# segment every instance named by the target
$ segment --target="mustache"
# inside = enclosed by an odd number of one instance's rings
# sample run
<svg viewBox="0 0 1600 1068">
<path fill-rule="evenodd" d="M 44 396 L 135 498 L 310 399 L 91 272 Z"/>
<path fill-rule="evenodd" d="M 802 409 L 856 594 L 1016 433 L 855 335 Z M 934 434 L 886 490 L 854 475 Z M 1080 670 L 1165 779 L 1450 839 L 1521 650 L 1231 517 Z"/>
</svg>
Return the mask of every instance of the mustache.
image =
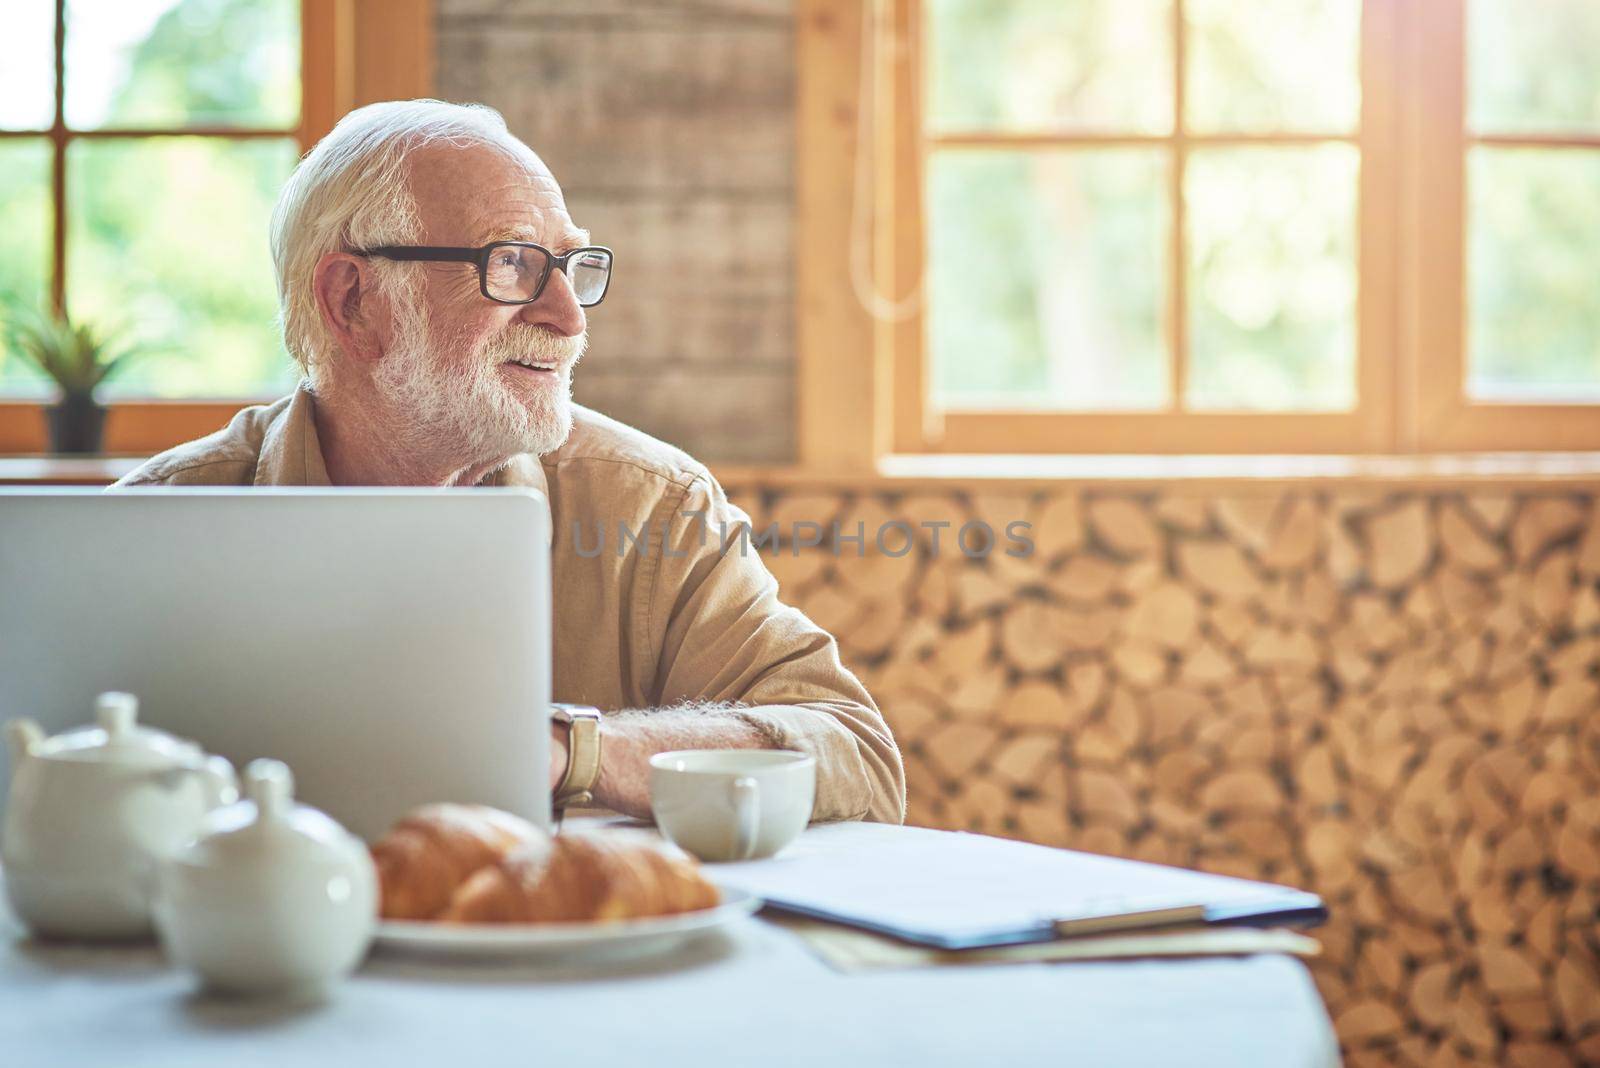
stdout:
<svg viewBox="0 0 1600 1068">
<path fill-rule="evenodd" d="M 483 352 L 488 362 L 496 364 L 510 360 L 532 357 L 540 363 L 556 363 L 564 368 L 569 367 L 580 359 L 587 346 L 587 332 L 569 336 L 563 336 L 543 327 L 523 326 L 494 338 L 485 344 Z"/>
</svg>

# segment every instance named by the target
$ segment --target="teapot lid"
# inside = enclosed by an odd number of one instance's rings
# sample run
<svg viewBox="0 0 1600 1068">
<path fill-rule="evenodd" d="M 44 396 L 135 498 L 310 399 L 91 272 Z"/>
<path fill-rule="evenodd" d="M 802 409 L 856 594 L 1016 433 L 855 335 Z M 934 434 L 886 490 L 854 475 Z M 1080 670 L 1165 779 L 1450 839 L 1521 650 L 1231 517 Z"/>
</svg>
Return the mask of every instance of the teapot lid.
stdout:
<svg viewBox="0 0 1600 1068">
<path fill-rule="evenodd" d="M 96 723 L 64 732 L 43 742 L 37 751 L 40 756 L 88 762 L 126 764 L 145 766 L 163 766 L 192 758 L 198 752 L 195 744 L 159 730 L 137 724 L 138 700 L 134 695 L 120 692 L 105 692 L 96 699 Z"/>
</svg>

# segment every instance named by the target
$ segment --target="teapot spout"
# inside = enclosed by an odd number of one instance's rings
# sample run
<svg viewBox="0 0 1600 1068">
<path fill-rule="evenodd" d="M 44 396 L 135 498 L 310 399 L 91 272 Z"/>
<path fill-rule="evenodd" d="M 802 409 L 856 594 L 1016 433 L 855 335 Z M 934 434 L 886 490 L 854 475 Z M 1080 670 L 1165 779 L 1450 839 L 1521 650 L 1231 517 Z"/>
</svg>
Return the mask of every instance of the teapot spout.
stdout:
<svg viewBox="0 0 1600 1068">
<path fill-rule="evenodd" d="M 6 737 L 11 753 L 13 767 L 20 765 L 45 738 L 44 732 L 36 722 L 30 719 L 21 718 L 8 721 L 5 729 Z"/>
</svg>

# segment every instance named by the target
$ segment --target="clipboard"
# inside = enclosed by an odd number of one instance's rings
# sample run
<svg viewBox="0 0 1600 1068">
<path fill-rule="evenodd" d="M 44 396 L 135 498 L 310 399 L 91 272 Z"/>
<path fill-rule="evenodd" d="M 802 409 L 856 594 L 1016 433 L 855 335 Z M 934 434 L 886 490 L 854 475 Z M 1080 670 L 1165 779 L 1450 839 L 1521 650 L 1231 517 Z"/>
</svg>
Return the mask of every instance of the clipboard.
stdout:
<svg viewBox="0 0 1600 1068">
<path fill-rule="evenodd" d="M 1283 886 L 1053 848 L 971 833 L 855 823 L 814 826 L 792 848 L 769 860 L 705 865 L 706 873 L 716 884 L 755 893 L 773 910 L 852 926 L 914 944 L 947 950 L 1001 947 L 1114 932 L 1142 931 L 1181 925 L 1313 926 L 1326 920 L 1326 907 L 1317 895 Z"/>
</svg>

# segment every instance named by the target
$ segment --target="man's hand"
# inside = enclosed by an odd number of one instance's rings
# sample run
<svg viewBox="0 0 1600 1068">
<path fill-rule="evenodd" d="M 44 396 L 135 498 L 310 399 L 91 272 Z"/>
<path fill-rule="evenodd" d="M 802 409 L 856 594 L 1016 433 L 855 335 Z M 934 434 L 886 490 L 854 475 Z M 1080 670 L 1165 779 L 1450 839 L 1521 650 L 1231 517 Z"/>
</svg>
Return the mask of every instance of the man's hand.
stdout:
<svg viewBox="0 0 1600 1068">
<path fill-rule="evenodd" d="M 601 722 L 601 769 L 595 792 L 595 805 L 635 818 L 650 819 L 648 758 L 655 753 L 678 749 L 703 748 L 760 748 L 767 744 L 761 734 L 724 706 L 690 705 L 657 710 L 608 713 Z M 549 782 L 552 796 L 562 781 L 568 762 L 568 726 L 551 722 Z"/>
<path fill-rule="evenodd" d="M 719 748 L 761 748 L 768 744 L 761 733 L 726 706 L 708 705 L 683 705 L 662 709 L 607 713 L 601 721 L 601 767 L 595 790 L 595 805 L 634 818 L 651 820 L 649 758 L 656 753 L 680 749 Z"/>
</svg>

